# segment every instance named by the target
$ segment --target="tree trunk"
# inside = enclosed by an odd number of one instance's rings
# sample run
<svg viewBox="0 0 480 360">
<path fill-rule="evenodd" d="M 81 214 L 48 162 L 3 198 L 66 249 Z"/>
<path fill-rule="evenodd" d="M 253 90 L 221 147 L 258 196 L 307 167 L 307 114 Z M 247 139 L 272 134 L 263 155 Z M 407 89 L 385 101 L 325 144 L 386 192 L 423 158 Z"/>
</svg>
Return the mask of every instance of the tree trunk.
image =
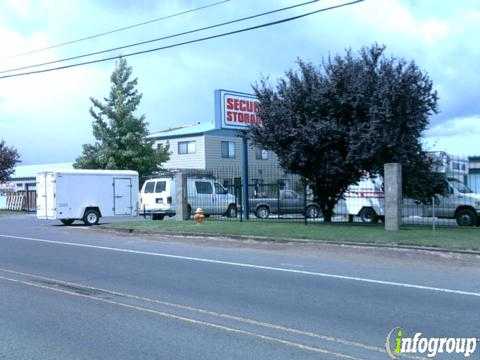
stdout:
<svg viewBox="0 0 480 360">
<path fill-rule="evenodd" d="M 322 199 L 319 199 L 319 203 L 323 216 L 324 222 L 327 223 L 331 223 L 334 213 L 334 208 L 337 202 L 329 198 L 325 199 L 326 198 Z"/>
</svg>

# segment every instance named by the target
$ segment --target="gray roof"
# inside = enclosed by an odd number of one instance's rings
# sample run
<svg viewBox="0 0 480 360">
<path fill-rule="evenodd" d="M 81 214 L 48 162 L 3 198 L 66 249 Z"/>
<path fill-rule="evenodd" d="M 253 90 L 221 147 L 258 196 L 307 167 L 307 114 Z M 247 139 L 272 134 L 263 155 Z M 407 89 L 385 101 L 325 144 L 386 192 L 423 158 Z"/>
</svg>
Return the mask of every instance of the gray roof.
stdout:
<svg viewBox="0 0 480 360">
<path fill-rule="evenodd" d="M 188 125 L 175 128 L 166 129 L 161 131 L 153 132 L 147 138 L 154 139 L 160 139 L 165 138 L 186 136 L 191 135 L 200 134 L 211 131 L 216 130 L 215 124 L 212 122 L 207 122 L 203 123 L 199 123 L 192 125 Z"/>
</svg>

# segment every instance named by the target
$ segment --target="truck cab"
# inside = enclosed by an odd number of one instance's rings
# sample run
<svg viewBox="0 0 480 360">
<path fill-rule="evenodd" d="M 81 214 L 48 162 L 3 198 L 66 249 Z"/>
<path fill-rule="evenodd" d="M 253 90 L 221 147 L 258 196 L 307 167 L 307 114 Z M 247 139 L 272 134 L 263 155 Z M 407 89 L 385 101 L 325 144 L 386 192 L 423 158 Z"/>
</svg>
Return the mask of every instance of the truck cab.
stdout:
<svg viewBox="0 0 480 360">
<path fill-rule="evenodd" d="M 467 186 L 457 179 L 453 178 L 448 178 L 445 185 L 446 187 L 446 194 L 436 196 L 431 204 L 425 205 L 424 210 L 424 216 L 452 219 L 456 219 L 457 224 L 460 226 L 472 226 L 479 225 L 480 202 L 480 194 L 474 192 Z"/>
</svg>

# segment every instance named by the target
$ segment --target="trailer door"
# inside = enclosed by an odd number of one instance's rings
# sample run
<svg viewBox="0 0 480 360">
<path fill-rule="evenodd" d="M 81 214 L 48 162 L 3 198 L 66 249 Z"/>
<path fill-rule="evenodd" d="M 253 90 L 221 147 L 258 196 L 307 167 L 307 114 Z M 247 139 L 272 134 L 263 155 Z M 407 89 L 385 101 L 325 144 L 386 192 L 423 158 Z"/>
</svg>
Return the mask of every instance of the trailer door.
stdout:
<svg viewBox="0 0 480 360">
<path fill-rule="evenodd" d="M 132 205 L 132 199 L 131 194 L 132 182 L 130 178 L 114 178 L 114 194 L 113 192 L 114 200 L 114 215 L 132 215 L 133 206 Z"/>
<path fill-rule="evenodd" d="M 36 184 L 36 190 L 37 198 L 36 202 L 37 210 L 37 217 L 42 218 L 47 218 L 47 203 L 46 180 L 46 173 L 42 173 L 37 175 Z"/>
<path fill-rule="evenodd" d="M 36 190 L 37 194 L 37 217 L 43 219 L 56 219 L 56 210 L 55 177 L 55 173 L 42 173 L 37 176 Z"/>
</svg>

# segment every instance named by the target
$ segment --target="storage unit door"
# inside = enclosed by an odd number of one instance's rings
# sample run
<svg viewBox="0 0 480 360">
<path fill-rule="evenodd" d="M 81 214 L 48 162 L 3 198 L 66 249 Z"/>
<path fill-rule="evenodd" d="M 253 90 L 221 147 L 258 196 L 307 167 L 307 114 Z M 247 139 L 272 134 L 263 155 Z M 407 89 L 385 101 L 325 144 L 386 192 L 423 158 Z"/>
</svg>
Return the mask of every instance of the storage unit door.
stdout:
<svg viewBox="0 0 480 360">
<path fill-rule="evenodd" d="M 132 215 L 133 210 L 131 193 L 132 183 L 130 178 L 114 178 L 114 215 Z"/>
</svg>

